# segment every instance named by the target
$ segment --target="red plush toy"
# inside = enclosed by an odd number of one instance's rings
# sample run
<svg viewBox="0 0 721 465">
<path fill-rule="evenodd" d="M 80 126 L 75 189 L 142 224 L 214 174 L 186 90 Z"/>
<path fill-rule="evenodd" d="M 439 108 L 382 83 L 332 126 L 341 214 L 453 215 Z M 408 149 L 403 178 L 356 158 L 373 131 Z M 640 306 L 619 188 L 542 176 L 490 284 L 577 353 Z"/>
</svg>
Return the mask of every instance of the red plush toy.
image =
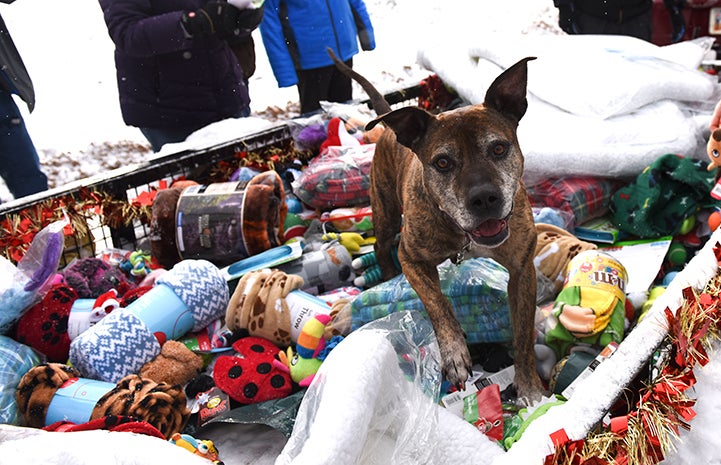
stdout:
<svg viewBox="0 0 721 465">
<path fill-rule="evenodd" d="M 79 297 L 74 289 L 64 284 L 54 284 L 43 297 L 41 301 L 31 307 L 18 322 L 14 336 L 17 341 L 29 346 L 45 354 L 48 361 L 64 363 L 68 360 L 70 341 L 68 334 L 68 318 L 72 305 Z"/>
<path fill-rule="evenodd" d="M 35 349 L 44 354 L 49 362 L 67 363 L 71 338 L 69 332 L 69 318 L 73 305 L 79 298 L 78 293 L 71 287 L 64 283 L 60 283 L 52 286 L 39 302 L 31 307 L 19 320 L 15 329 L 14 338 L 18 341 Z M 114 288 L 98 296 L 95 300 L 88 324 L 95 323 L 112 311 L 120 307 L 125 307 L 151 289 L 149 286 L 138 286 L 130 290 L 120 297 Z M 77 322 L 70 331 L 79 332 L 82 326 Z"/>
<path fill-rule="evenodd" d="M 280 349 L 267 339 L 253 336 L 249 336 L 238 340 L 232 346 L 237 354 L 230 356 L 221 356 L 216 360 L 213 370 L 213 378 L 216 386 L 237 402 L 244 404 L 256 403 L 288 396 L 292 391 L 292 382 L 288 373 L 281 371 L 272 364 Z"/>
</svg>

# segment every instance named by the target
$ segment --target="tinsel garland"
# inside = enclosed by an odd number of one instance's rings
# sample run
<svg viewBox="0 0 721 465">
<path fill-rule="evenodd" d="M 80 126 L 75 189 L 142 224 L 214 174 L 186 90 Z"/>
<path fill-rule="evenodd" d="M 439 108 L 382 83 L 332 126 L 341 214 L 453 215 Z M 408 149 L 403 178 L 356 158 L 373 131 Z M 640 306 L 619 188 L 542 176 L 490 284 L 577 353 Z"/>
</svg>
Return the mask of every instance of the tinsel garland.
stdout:
<svg viewBox="0 0 721 465">
<path fill-rule="evenodd" d="M 48 199 L 28 207 L 19 212 L 5 215 L 0 221 L 0 253 L 15 264 L 23 257 L 36 234 L 50 223 L 62 219 L 66 214 L 70 224 L 65 231 L 66 236 L 73 235 L 80 242 L 91 235 L 86 219 L 98 216 L 101 224 L 113 228 L 127 227 L 136 221 L 149 225 L 152 213 L 152 203 L 158 190 L 168 187 L 166 181 L 160 181 L 158 187 L 150 186 L 148 191 L 140 193 L 137 198 L 129 200 L 118 199 L 107 193 L 97 189 L 81 188 L 73 193 Z M 257 151 L 237 151 L 232 160 L 220 162 L 210 170 L 209 183 L 222 182 L 227 181 L 238 168 L 244 166 L 255 168 L 263 171 L 289 165 L 295 161 L 306 162 L 313 156 L 313 152 L 296 150 L 291 138 L 288 141 L 265 147 Z"/>
<path fill-rule="evenodd" d="M 668 452 L 674 449 L 681 428 L 690 429 L 690 421 L 696 416 L 693 407 L 695 402 L 685 392 L 695 384 L 694 366 L 705 366 L 709 362 L 708 351 L 713 341 L 721 339 L 721 273 L 717 273 L 700 292 L 690 287 L 683 290 L 683 303 L 675 314 L 666 307 L 665 312 L 669 330 L 665 342 L 669 355 L 652 383 L 643 388 L 634 410 L 625 415 L 612 418 L 609 425 L 599 432 L 592 432 L 584 439 L 555 441 L 556 449 L 554 453 L 546 457 L 544 465 L 655 465 L 662 461 Z M 721 246 L 717 243 L 714 249 L 716 261 L 721 263 Z"/>
<path fill-rule="evenodd" d="M 233 158 L 227 161 L 221 161 L 211 170 L 209 182 L 222 182 L 227 181 L 236 170 L 242 167 L 252 168 L 261 171 L 274 170 L 279 171 L 297 161 L 301 163 L 305 164 L 317 154 L 310 150 L 298 150 L 295 146 L 293 139 L 288 139 L 287 141 L 264 147 L 257 151 L 236 151 Z"/>
<path fill-rule="evenodd" d="M 420 82 L 420 94 L 418 98 L 418 106 L 432 113 L 438 113 L 447 110 L 450 106 L 453 100 L 457 98 L 457 94 L 449 89 L 437 74 L 433 74 Z"/>
</svg>

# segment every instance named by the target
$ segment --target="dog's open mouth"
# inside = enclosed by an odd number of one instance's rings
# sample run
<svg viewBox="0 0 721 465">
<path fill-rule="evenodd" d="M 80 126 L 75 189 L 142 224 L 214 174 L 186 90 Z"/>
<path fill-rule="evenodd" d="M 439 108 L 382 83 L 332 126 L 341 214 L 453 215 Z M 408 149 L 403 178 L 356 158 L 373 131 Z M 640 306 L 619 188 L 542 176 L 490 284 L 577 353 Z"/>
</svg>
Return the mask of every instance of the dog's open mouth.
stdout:
<svg viewBox="0 0 721 465">
<path fill-rule="evenodd" d="M 499 244 L 508 237 L 508 217 L 501 219 L 490 219 L 485 221 L 468 233 L 473 241 L 479 244 L 489 246 Z"/>
<path fill-rule="evenodd" d="M 507 221 L 504 219 L 500 220 L 496 219 L 492 219 L 484 222 L 471 232 L 471 235 L 478 238 L 488 238 L 496 236 L 502 232 L 507 229 Z"/>
</svg>

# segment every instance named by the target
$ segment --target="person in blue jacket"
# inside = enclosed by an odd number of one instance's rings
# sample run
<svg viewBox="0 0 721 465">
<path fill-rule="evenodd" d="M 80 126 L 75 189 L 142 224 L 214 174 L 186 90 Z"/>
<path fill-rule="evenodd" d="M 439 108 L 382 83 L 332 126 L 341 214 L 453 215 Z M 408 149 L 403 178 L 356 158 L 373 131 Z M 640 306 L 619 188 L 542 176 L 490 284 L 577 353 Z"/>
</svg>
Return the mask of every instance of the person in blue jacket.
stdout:
<svg viewBox="0 0 721 465">
<path fill-rule="evenodd" d="M 280 88 L 297 85 L 299 96 L 301 114 L 307 114 L 320 109 L 320 101 L 344 102 L 352 99 L 352 80 L 336 69 L 325 48 L 330 47 L 341 60 L 352 67 L 352 58 L 359 52 L 358 41 L 363 50 L 372 50 L 376 47 L 373 27 L 363 0 L 266 0 L 264 16 L 260 26 L 261 37 L 276 79 Z"/>
<path fill-rule="evenodd" d="M 260 23 L 263 13 L 256 2 L 241 10 L 224 0 L 99 0 L 110 37 L 115 45 L 115 61 L 121 112 L 126 124 L 140 129 L 155 151 L 159 151 L 163 144 L 183 141 L 193 132 L 207 125 L 224 119 L 248 116 L 250 99 L 242 70 L 227 40 L 250 34 Z"/>
<path fill-rule="evenodd" d="M 35 101 L 34 86 L 25 66 L 2 17 L 0 15 L 0 173 L 14 199 L 48 190 L 48 180 L 41 168 L 38 154 L 26 127 L 19 109 L 13 98 L 13 94 L 19 96 L 27 105 L 30 112 L 34 109 Z M 5 3 L 11 3 L 15 0 L 1 0 Z"/>
</svg>

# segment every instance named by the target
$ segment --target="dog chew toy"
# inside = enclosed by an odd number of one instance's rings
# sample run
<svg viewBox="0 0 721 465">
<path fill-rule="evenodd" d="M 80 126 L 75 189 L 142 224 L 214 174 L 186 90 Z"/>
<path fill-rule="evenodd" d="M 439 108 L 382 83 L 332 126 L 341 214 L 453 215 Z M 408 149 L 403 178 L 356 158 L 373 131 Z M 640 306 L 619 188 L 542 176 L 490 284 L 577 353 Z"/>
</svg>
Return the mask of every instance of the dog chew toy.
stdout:
<svg viewBox="0 0 721 465">
<path fill-rule="evenodd" d="M 262 337 L 281 347 L 287 347 L 297 341 L 304 323 L 317 314 L 329 314 L 331 310 L 329 304 L 319 298 L 299 289 L 303 282 L 301 277 L 276 269 L 261 269 L 243 275 L 230 299 L 225 316 L 225 321 L 229 330 L 234 331 L 245 329 L 252 336 Z"/>
<path fill-rule="evenodd" d="M 122 295 L 135 287 L 135 284 L 129 280 L 127 275 L 116 266 L 110 264 L 102 259 L 93 257 L 82 258 L 73 262 L 66 268 L 62 272 L 65 283 L 76 291 L 79 298 L 88 299 L 95 299 L 111 289 L 115 289 Z"/>
<path fill-rule="evenodd" d="M 207 260 L 183 260 L 158 278 L 154 287 L 125 308 L 114 311 L 71 341 L 69 358 L 73 366 L 85 377 L 111 382 L 116 382 L 125 376 L 138 372 L 142 366 L 160 353 L 162 344 L 171 339 L 177 339 L 192 331 L 197 332 L 224 315 L 228 303 L 229 293 L 227 284 L 218 268 Z"/>
<path fill-rule="evenodd" d="M 220 464 L 224 463 L 219 460 L 219 453 L 212 440 L 201 440 L 187 434 L 175 433 L 168 439 L 171 443 L 183 448 L 196 455 L 200 456 L 209 460 L 215 464 Z"/>
<path fill-rule="evenodd" d="M 579 254 L 569 262 L 566 280 L 563 288 L 557 297 L 552 312 L 546 320 L 546 344 L 554 349 L 559 360 L 565 356 L 572 345 L 579 343 L 598 346 L 599 350 L 612 342 L 620 343 L 623 337 L 625 314 L 625 286 L 628 279 L 626 270 L 621 263 L 611 256 L 598 250 L 588 250 Z"/>
<path fill-rule="evenodd" d="M 67 362 L 69 354 L 69 349 L 71 341 L 68 332 L 68 320 L 72 307 L 78 296 L 74 289 L 64 284 L 59 283 L 52 286 L 38 303 L 32 306 L 19 320 L 15 329 L 14 339 L 31 347 L 44 354 L 49 362 Z"/>
<path fill-rule="evenodd" d="M 286 397 L 292 392 L 292 382 L 289 374 L 277 368 L 273 362 L 281 350 L 265 338 L 250 336 L 238 340 L 232 346 L 236 353 L 235 355 L 222 355 L 217 358 L 213 367 L 213 379 L 217 387 L 238 403 L 249 404 Z"/>
<path fill-rule="evenodd" d="M 60 421 L 80 424 L 111 415 L 128 416 L 145 421 L 156 428 L 167 438 L 183 429 L 190 414 L 186 404 L 186 397 L 180 386 L 154 382 L 136 375 L 129 375 L 116 384 L 82 378 L 77 370 L 69 366 L 56 363 L 45 363 L 31 368 L 22 378 L 17 388 L 15 397 L 18 408 L 24 419 L 26 426 L 40 428 L 52 425 Z"/>
<path fill-rule="evenodd" d="M 321 236 L 322 240 L 331 242 L 332 241 L 336 241 L 346 248 L 350 255 L 351 254 L 359 253 L 363 246 L 373 245 L 376 241 L 375 237 L 366 238 L 360 234 L 355 232 L 344 232 L 340 233 L 326 233 Z"/>
<path fill-rule="evenodd" d="M 364 207 L 336 208 L 329 212 L 323 212 L 320 218 L 322 222 L 331 224 L 337 231 L 344 232 L 366 232 L 373 229 L 371 207 L 365 205 Z"/>
<path fill-rule="evenodd" d="M 707 166 L 707 171 L 717 170 L 716 178 L 717 178 L 716 182 L 710 192 L 711 197 L 717 200 L 721 200 L 721 179 L 718 174 L 719 172 L 717 168 L 721 165 L 721 161 L 719 157 L 721 154 L 721 128 L 718 128 L 711 132 L 707 145 L 707 154 L 709 159 L 709 163 Z"/>
<path fill-rule="evenodd" d="M 273 362 L 275 366 L 289 373 L 291 379 L 301 387 L 308 387 L 312 381 L 321 365 L 332 348 L 343 339 L 342 336 L 335 336 L 328 342 L 324 337 L 325 330 L 331 319 L 330 315 L 319 314 L 306 322 L 298 339 L 295 354 L 291 347 L 287 347 L 287 353 L 279 352 L 278 359 Z"/>
<path fill-rule="evenodd" d="M 278 265 L 276 268 L 288 274 L 301 276 L 303 284 L 300 289 L 311 294 L 318 295 L 352 283 L 354 276 L 352 266 L 352 258 L 347 248 L 338 241 L 322 243 L 319 250 L 310 250 L 307 246 L 300 258 Z"/>
<path fill-rule="evenodd" d="M 195 353 L 182 343 L 174 340 L 169 340 L 162 346 L 161 351 L 157 356 L 143 366 L 138 373 L 141 377 L 149 379 L 157 383 L 165 383 L 171 385 L 184 385 L 192 379 L 200 374 L 204 366 L 204 362 L 202 356 Z"/>
</svg>

